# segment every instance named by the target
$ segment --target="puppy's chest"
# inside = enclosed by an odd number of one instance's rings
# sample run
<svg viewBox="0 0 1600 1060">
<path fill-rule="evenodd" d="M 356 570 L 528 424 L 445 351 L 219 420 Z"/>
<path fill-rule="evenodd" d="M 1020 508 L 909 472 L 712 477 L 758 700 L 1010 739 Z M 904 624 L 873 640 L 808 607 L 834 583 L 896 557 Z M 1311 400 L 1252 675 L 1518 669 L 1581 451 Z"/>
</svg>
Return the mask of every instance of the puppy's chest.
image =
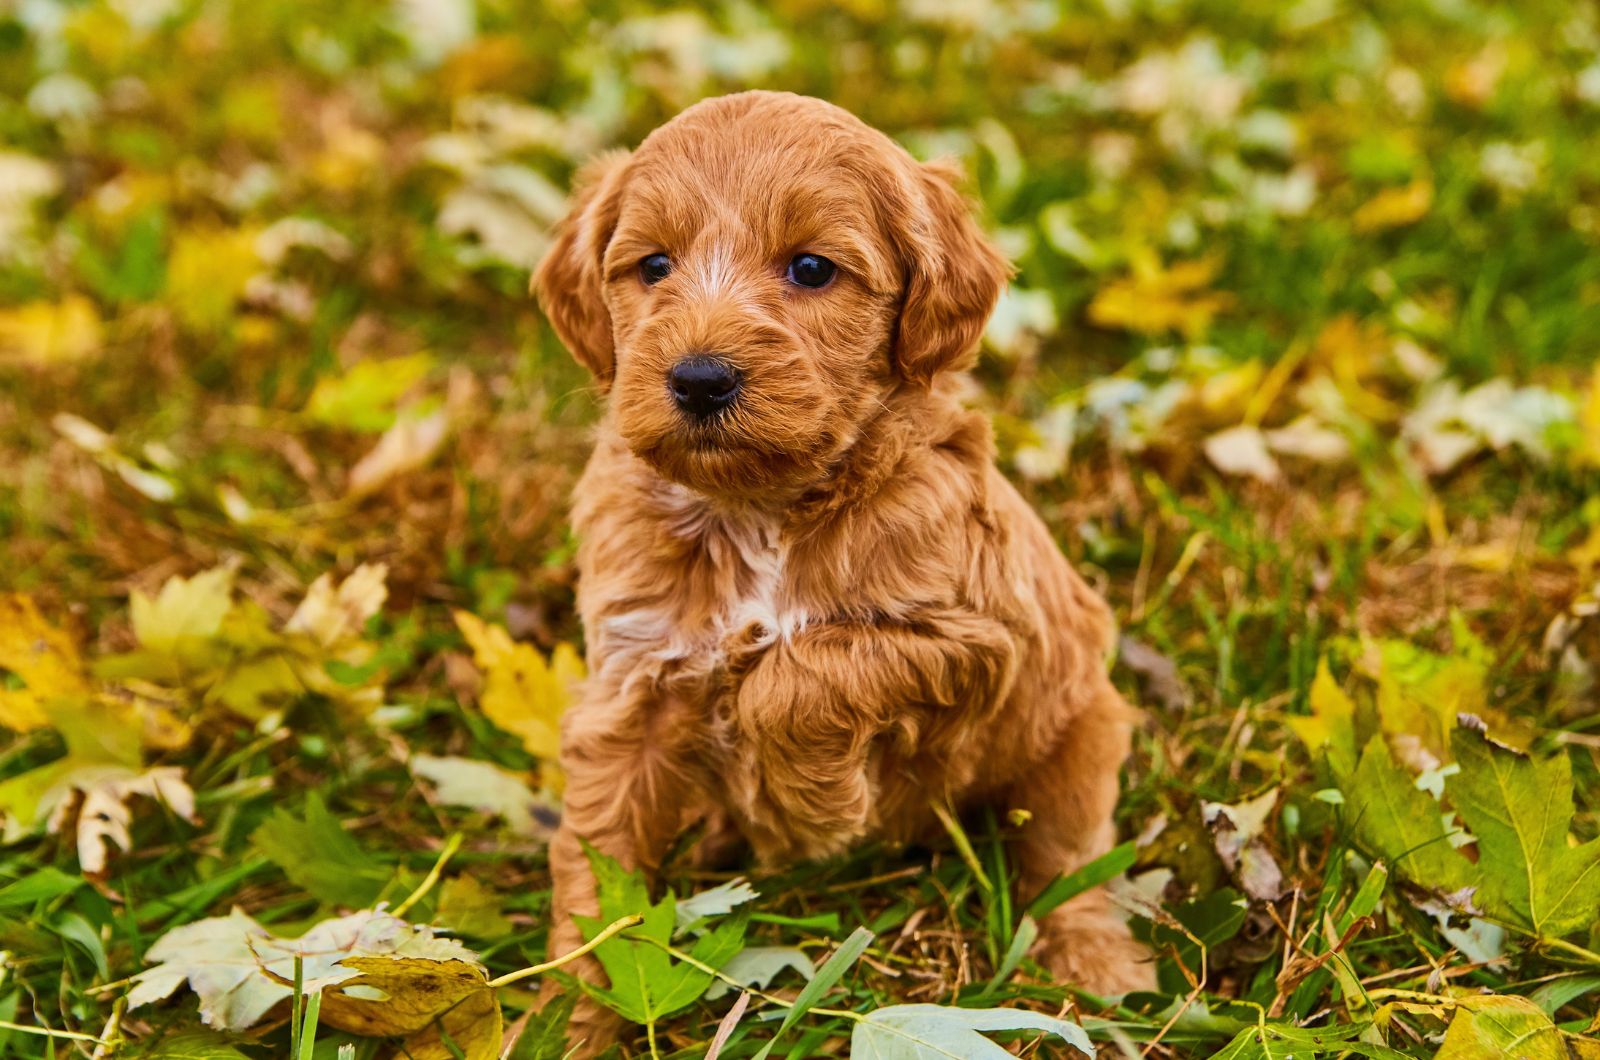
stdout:
<svg viewBox="0 0 1600 1060">
<path fill-rule="evenodd" d="M 590 637 L 598 636 L 601 673 L 625 679 L 630 672 L 649 671 L 652 678 L 679 685 L 707 681 L 722 685 L 730 671 L 781 638 L 792 636 L 808 623 L 810 612 L 795 595 L 791 552 L 776 518 L 753 513 L 733 515 L 690 509 L 654 528 L 664 547 L 652 554 L 653 563 L 642 579 L 651 591 L 605 606 Z"/>
</svg>

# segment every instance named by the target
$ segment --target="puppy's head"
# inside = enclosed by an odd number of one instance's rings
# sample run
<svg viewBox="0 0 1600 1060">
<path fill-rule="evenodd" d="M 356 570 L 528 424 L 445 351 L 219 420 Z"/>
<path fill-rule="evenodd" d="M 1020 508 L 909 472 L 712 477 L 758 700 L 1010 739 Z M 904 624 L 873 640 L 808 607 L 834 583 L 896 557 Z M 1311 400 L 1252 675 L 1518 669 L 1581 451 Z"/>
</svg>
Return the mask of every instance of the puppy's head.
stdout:
<svg viewBox="0 0 1600 1060">
<path fill-rule="evenodd" d="M 940 371 L 966 367 L 1010 270 L 976 225 L 948 167 L 918 163 L 892 141 L 831 104 L 788 94 L 753 92 L 703 101 L 652 133 L 634 153 L 600 157 L 580 176 L 574 206 L 534 279 L 542 303 L 561 338 L 611 395 L 615 425 L 631 449 L 669 478 L 706 492 L 742 495 L 815 483 L 854 440 L 887 393 L 899 385 L 927 386 Z"/>
</svg>

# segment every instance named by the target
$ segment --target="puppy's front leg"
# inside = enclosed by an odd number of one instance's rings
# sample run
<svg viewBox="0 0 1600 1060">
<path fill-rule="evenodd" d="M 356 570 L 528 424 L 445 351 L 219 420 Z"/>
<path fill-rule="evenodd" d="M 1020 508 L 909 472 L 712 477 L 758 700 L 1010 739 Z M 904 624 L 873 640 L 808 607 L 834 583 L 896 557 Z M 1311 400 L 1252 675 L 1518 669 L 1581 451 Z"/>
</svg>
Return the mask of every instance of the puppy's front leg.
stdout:
<svg viewBox="0 0 1600 1060">
<path fill-rule="evenodd" d="M 567 778 L 561 825 L 549 848 L 553 887 L 550 955 L 558 956 L 582 945 L 583 937 L 574 915 L 599 916 L 596 881 L 582 844 L 586 843 L 628 867 L 653 872 L 684 822 L 686 813 L 705 790 L 693 746 L 701 728 L 673 698 L 642 695 L 613 703 L 588 700 L 571 712 L 564 725 L 561 762 Z M 580 999 L 569 1024 L 568 1039 L 579 1057 L 596 1056 L 616 1040 L 623 1021 L 586 997 Z M 589 982 L 605 983 L 599 961 L 586 956 L 566 969 Z"/>
<path fill-rule="evenodd" d="M 1015 656 L 1013 638 L 999 622 L 974 613 L 954 610 L 929 613 L 913 622 L 833 623 L 810 628 L 770 645 L 743 674 L 734 703 L 738 726 L 754 767 L 735 776 L 733 796 L 744 814 L 756 852 L 769 859 L 826 856 L 842 849 L 867 831 L 873 805 L 872 746 L 875 739 L 904 724 L 914 731 L 916 709 L 963 707 L 980 710 L 999 701 L 1011 682 Z"/>
</svg>

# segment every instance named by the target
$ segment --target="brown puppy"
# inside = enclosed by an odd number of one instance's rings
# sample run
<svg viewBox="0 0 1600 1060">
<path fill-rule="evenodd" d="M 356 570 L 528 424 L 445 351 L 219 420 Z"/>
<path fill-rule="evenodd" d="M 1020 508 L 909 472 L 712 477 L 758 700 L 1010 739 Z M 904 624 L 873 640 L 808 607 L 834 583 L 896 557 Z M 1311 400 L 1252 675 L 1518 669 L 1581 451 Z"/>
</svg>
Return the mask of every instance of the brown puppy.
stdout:
<svg viewBox="0 0 1600 1060">
<path fill-rule="evenodd" d="M 601 157 L 581 176 L 572 213 L 535 277 L 542 303 L 559 334 L 611 398 L 574 506 L 590 679 L 564 724 L 562 762 L 568 778 L 563 822 L 550 850 L 555 886 L 552 952 L 581 942 L 572 914 L 595 914 L 595 886 L 580 839 L 629 865 L 653 869 L 676 834 L 700 818 L 729 820 L 766 862 L 829 856 L 870 835 L 909 840 L 934 829 L 933 802 L 1029 812 L 1015 851 L 1023 897 L 1110 848 L 1119 767 L 1129 748 L 1129 711 L 1105 674 L 1112 623 L 1107 607 L 1067 564 L 1042 523 L 994 467 L 990 426 L 955 400 L 952 375 L 968 366 L 1010 267 L 973 221 L 950 168 L 918 163 L 892 141 L 832 104 L 788 94 L 751 92 L 701 102 L 651 134 L 634 153 Z M 1098 890 L 1076 898 L 1047 918 L 1036 956 L 1064 979 L 1113 995 L 1152 981 L 1143 953 Z M 611 1034 L 601 1013 L 583 1009 L 573 1027 L 594 1049 Z"/>
</svg>

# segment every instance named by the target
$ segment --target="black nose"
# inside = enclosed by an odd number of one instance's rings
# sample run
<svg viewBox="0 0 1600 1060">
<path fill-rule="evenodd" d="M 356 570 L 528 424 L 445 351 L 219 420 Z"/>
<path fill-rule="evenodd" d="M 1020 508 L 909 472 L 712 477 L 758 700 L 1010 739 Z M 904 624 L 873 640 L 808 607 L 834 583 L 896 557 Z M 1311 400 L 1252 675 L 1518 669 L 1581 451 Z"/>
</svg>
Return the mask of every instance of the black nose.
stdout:
<svg viewBox="0 0 1600 1060">
<path fill-rule="evenodd" d="M 676 404 L 686 412 L 696 417 L 707 417 L 732 404 L 739 387 L 739 376 L 737 370 L 725 360 L 713 356 L 697 355 L 684 358 L 674 365 L 668 375 L 668 382 Z"/>
</svg>

